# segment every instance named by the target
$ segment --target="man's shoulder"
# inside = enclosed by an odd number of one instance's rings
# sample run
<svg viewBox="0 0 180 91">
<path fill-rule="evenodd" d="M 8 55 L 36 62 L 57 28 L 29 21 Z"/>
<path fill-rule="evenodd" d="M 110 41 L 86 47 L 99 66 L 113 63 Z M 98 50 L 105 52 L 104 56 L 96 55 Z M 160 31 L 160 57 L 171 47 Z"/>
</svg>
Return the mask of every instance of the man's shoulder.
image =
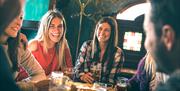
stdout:
<svg viewBox="0 0 180 91">
<path fill-rule="evenodd" d="M 180 70 L 178 70 L 174 72 L 167 81 L 166 83 L 162 84 L 161 84 L 157 87 L 157 91 L 180 91 L 180 84 L 179 86 L 180 80 Z"/>
</svg>

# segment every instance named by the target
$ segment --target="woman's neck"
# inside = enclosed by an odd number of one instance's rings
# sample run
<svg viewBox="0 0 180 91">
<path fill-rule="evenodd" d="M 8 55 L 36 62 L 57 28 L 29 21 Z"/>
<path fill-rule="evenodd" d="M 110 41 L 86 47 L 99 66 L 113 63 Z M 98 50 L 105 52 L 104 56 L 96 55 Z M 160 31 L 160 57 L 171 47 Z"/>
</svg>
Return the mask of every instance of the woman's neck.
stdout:
<svg viewBox="0 0 180 91">
<path fill-rule="evenodd" d="M 101 49 L 100 56 L 100 61 L 102 61 L 104 55 L 107 45 L 107 43 L 99 43 L 100 49 Z"/>
<path fill-rule="evenodd" d="M 0 36 L 0 44 L 6 44 L 7 42 L 8 36 L 7 36 L 3 34 L 1 35 Z"/>
<path fill-rule="evenodd" d="M 49 41 L 47 47 L 48 49 L 51 48 L 55 47 L 55 43 L 51 41 Z"/>
<path fill-rule="evenodd" d="M 99 44 L 101 51 L 105 51 L 106 47 L 107 47 L 107 43 L 99 43 Z"/>
</svg>

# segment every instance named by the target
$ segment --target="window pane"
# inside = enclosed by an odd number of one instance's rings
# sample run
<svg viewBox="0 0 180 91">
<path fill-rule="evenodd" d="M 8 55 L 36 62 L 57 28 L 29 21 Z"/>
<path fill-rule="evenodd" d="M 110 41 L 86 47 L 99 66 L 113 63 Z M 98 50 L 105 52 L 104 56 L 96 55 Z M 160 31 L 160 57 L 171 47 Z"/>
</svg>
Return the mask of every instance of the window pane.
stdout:
<svg viewBox="0 0 180 91">
<path fill-rule="evenodd" d="M 44 14 L 48 11 L 49 4 L 49 0 L 26 0 L 25 12 L 25 16 L 24 19 L 27 20 L 39 21 Z"/>
</svg>

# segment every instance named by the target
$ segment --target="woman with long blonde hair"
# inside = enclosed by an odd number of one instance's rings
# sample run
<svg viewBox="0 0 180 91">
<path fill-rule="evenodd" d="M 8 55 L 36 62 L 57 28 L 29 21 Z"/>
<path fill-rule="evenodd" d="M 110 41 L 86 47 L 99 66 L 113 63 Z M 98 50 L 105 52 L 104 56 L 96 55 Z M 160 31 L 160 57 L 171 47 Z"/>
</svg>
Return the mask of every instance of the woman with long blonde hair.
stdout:
<svg viewBox="0 0 180 91">
<path fill-rule="evenodd" d="M 52 74 L 50 73 L 53 71 L 58 71 L 62 70 L 67 67 L 71 68 L 73 67 L 72 62 L 70 51 L 65 35 L 66 33 L 66 23 L 64 17 L 61 12 L 60 12 L 57 10 L 50 10 L 42 17 L 39 29 L 37 34 L 36 37 L 29 42 L 28 47 L 37 60 L 45 71 L 46 75 Z"/>
</svg>

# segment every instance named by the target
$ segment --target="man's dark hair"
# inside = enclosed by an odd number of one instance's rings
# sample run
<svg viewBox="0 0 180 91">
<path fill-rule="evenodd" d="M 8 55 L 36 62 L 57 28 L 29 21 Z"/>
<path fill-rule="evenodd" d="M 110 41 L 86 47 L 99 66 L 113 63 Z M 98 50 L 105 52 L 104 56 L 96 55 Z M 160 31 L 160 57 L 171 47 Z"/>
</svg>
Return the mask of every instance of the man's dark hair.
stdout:
<svg viewBox="0 0 180 91">
<path fill-rule="evenodd" d="M 179 37 L 180 31 L 177 30 L 180 29 L 180 10 L 179 12 L 180 8 L 180 0 L 150 0 L 151 4 L 151 10 L 152 8 L 151 12 L 152 16 L 151 14 L 151 19 L 154 24 L 157 36 L 161 36 L 161 31 L 159 30 L 161 30 L 163 25 L 167 24 L 171 26 L 173 28 L 177 38 L 178 35 Z"/>
</svg>

